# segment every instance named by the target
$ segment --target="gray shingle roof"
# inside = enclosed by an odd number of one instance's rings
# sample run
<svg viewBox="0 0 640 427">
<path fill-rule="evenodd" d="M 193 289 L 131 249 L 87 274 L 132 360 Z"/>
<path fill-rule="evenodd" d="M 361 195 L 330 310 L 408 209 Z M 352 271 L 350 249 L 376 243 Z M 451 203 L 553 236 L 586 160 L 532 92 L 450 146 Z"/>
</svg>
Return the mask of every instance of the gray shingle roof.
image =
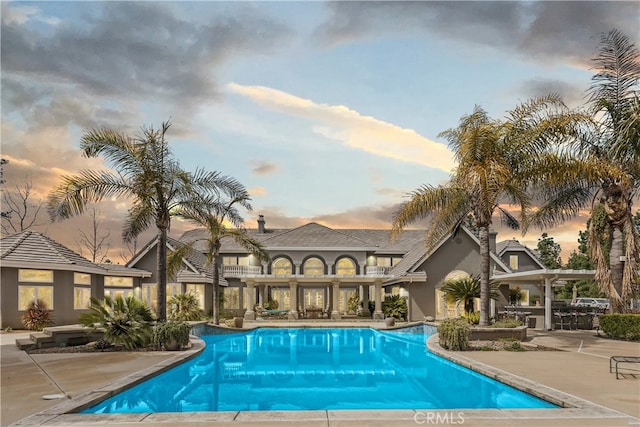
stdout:
<svg viewBox="0 0 640 427">
<path fill-rule="evenodd" d="M 344 248 L 373 249 L 374 245 L 372 243 L 346 233 L 341 230 L 336 230 L 313 222 L 308 224 L 286 231 L 272 235 L 261 242 L 268 248 L 281 248 L 285 247 L 292 248 Z"/>
<path fill-rule="evenodd" d="M 95 264 L 61 244 L 37 232 L 28 230 L 17 234 L 0 239 L 0 258 L 3 262 L 32 263 L 35 265 L 45 265 L 50 264 L 62 267 L 66 265 L 70 267 L 79 267 L 87 269 L 103 269 L 99 265 Z"/>
</svg>

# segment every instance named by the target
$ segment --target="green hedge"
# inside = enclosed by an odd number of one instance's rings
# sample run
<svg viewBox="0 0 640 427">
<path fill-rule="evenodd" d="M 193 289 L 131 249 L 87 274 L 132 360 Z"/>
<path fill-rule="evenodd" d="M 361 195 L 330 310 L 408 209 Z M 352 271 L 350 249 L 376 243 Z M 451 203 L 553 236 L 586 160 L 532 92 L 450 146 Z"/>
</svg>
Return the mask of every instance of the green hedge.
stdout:
<svg viewBox="0 0 640 427">
<path fill-rule="evenodd" d="M 470 325 L 465 319 L 459 318 L 457 319 L 447 319 L 442 321 L 438 326 L 439 342 L 443 348 L 456 351 L 462 350 L 466 350 L 468 346 L 469 332 Z"/>
<path fill-rule="evenodd" d="M 609 314 L 600 316 L 599 321 L 600 327 L 604 334 L 613 338 L 637 341 L 640 340 L 640 314 Z"/>
</svg>

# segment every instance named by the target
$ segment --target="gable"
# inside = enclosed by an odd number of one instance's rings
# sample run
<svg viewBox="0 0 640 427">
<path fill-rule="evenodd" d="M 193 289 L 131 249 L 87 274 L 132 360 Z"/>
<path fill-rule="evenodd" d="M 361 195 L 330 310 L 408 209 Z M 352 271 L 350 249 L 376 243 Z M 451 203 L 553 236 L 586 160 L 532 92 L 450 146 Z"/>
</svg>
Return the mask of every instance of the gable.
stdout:
<svg viewBox="0 0 640 427">
<path fill-rule="evenodd" d="M 350 235 L 341 231 L 335 230 L 316 223 L 311 223 L 280 233 L 263 240 L 263 244 L 268 248 L 272 248 L 283 249 L 287 248 L 294 249 L 302 248 L 307 249 L 311 248 L 318 249 L 347 250 L 374 250 L 377 248 L 372 244 L 359 238 Z"/>
</svg>

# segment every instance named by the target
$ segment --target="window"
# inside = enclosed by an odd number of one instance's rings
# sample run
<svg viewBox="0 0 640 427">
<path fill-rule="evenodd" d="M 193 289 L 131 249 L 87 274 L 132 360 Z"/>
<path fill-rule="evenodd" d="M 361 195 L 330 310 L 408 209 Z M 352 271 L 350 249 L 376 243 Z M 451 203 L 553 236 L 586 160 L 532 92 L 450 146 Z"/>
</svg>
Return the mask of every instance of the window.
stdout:
<svg viewBox="0 0 640 427">
<path fill-rule="evenodd" d="M 273 300 L 278 302 L 278 310 L 290 310 L 290 290 L 286 289 L 271 289 L 271 297 Z"/>
<path fill-rule="evenodd" d="M 511 270 L 518 270 L 518 255 L 510 255 L 509 258 L 509 266 Z"/>
<path fill-rule="evenodd" d="M 228 309 L 237 309 L 240 307 L 239 300 L 239 287 L 228 287 L 224 289 L 224 299 L 223 308 Z"/>
<path fill-rule="evenodd" d="M 90 304 L 91 290 L 89 287 L 74 287 L 74 310 L 79 310 L 88 308 Z"/>
<path fill-rule="evenodd" d="M 273 261 L 272 266 L 272 275 L 292 275 L 292 265 L 290 261 L 286 258 L 278 258 Z"/>
<path fill-rule="evenodd" d="M 152 310 L 157 311 L 157 284 L 153 283 L 142 283 L 142 299 Z"/>
<path fill-rule="evenodd" d="M 355 264 L 352 259 L 346 258 L 341 258 L 336 264 L 336 275 L 356 275 L 356 268 Z"/>
<path fill-rule="evenodd" d="M 186 293 L 190 293 L 195 296 L 198 302 L 198 304 L 199 308 L 204 310 L 204 296 L 205 292 L 204 285 L 202 284 L 186 284 Z"/>
<path fill-rule="evenodd" d="M 324 308 L 324 289 L 304 289 L 304 296 L 305 308 Z"/>
<path fill-rule="evenodd" d="M 18 289 L 19 293 L 18 300 L 18 310 L 22 311 L 27 310 L 29 304 L 37 299 L 43 300 L 49 309 L 53 311 L 53 286 L 19 286 Z"/>
<path fill-rule="evenodd" d="M 318 258 L 313 257 L 308 259 L 304 262 L 303 269 L 303 275 L 314 275 L 316 276 L 324 274 L 324 263 Z"/>
<path fill-rule="evenodd" d="M 91 275 L 89 274 L 83 273 L 79 273 L 75 272 L 74 275 L 74 284 L 79 285 L 91 285 Z"/>
<path fill-rule="evenodd" d="M 247 256 L 224 256 L 223 259 L 223 265 L 226 266 L 237 266 L 235 265 L 244 266 L 248 266 L 249 264 L 249 257 Z"/>
<path fill-rule="evenodd" d="M 45 283 L 53 283 L 53 270 L 44 270 L 22 269 L 18 269 L 18 282 Z"/>
<path fill-rule="evenodd" d="M 107 276 L 105 276 L 104 281 L 104 287 L 133 287 L 133 277 Z"/>
</svg>

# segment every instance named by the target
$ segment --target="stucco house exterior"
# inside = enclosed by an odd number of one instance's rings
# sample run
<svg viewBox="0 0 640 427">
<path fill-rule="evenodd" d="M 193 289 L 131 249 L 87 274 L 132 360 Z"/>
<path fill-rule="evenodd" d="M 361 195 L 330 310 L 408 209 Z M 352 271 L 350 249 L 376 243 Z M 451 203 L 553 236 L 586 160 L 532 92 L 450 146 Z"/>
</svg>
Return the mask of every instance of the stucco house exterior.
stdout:
<svg viewBox="0 0 640 427">
<path fill-rule="evenodd" d="M 225 300 L 223 309 L 250 320 L 256 318 L 256 308 L 265 307 L 270 300 L 277 301 L 278 313 L 292 319 L 310 315 L 338 319 L 352 314 L 348 302 L 356 293 L 362 302 L 360 312 L 364 316 L 370 315 L 375 319 L 383 319 L 382 304 L 385 295 L 398 294 L 406 298 L 408 305 L 408 321 L 421 321 L 427 316 L 442 318 L 459 315 L 460 308 L 446 302 L 440 289 L 447 278 L 464 274 L 479 275 L 479 239 L 465 227 L 456 235 L 448 236 L 428 254 L 424 245 L 425 230 L 407 230 L 392 240 L 390 230 L 356 229 L 334 229 L 313 222 L 293 229 L 269 229 L 263 216 L 259 216 L 257 227 L 246 230 L 252 237 L 262 242 L 270 255 L 270 263 L 261 263 L 230 239 L 223 239 L 220 260 L 221 283 Z M 191 291 L 197 294 L 204 310 L 210 313 L 212 305 L 211 277 L 211 266 L 205 266 L 203 251 L 205 247 L 206 230 L 195 229 L 185 233 L 177 240 L 170 239 L 167 248 L 171 250 L 181 243 L 193 243 L 194 252 L 185 260 L 183 269 L 176 276 L 168 279 L 167 298 L 176 293 Z M 126 266 L 155 272 L 155 239 L 137 254 Z M 155 306 L 156 287 L 154 274 L 142 279 L 142 294 L 149 305 Z M 491 270 L 506 273 L 512 272 L 495 251 L 495 233 L 492 233 Z M 508 303 L 506 290 L 503 297 L 493 305 L 497 307 Z"/>
<path fill-rule="evenodd" d="M 110 264 L 95 264 L 61 244 L 39 233 L 32 231 L 24 231 L 0 240 L 0 328 L 23 329 L 20 317 L 25 311 L 29 303 L 37 298 L 44 300 L 53 312 L 53 319 L 56 325 L 74 324 L 78 322 L 78 316 L 86 310 L 91 297 L 103 299 L 105 295 L 133 295 L 140 296 L 140 280 L 150 275 L 149 271 Z"/>
</svg>

